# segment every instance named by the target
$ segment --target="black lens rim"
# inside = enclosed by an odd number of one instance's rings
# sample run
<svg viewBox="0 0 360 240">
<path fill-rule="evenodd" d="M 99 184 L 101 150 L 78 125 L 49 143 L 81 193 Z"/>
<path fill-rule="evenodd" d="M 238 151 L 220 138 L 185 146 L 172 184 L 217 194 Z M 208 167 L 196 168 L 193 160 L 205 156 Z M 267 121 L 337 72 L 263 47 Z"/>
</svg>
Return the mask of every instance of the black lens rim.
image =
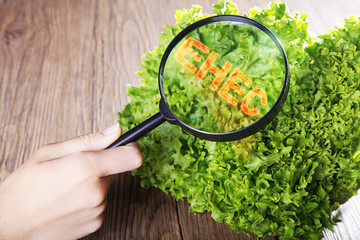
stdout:
<svg viewBox="0 0 360 240">
<path fill-rule="evenodd" d="M 159 105 L 160 111 L 163 115 L 170 123 L 177 124 L 189 133 L 195 136 L 206 140 L 222 142 L 233 141 L 241 139 L 250 136 L 263 129 L 274 119 L 279 112 L 285 101 L 288 93 L 290 82 L 290 77 L 288 61 L 284 50 L 281 43 L 272 31 L 259 22 L 246 17 L 235 15 L 219 15 L 200 20 L 190 25 L 181 31 L 170 43 L 164 53 L 160 65 L 158 75 L 158 83 L 161 96 L 160 107 Z M 197 28 L 212 23 L 222 21 L 232 21 L 249 24 L 263 31 L 274 41 L 283 58 L 285 67 L 285 79 L 283 87 L 279 97 L 272 108 L 264 116 L 254 123 L 242 129 L 230 132 L 222 133 L 215 133 L 199 130 L 186 124 L 173 113 L 172 112 L 166 100 L 165 94 L 163 90 L 163 75 L 166 62 L 172 50 L 184 37 Z"/>
</svg>

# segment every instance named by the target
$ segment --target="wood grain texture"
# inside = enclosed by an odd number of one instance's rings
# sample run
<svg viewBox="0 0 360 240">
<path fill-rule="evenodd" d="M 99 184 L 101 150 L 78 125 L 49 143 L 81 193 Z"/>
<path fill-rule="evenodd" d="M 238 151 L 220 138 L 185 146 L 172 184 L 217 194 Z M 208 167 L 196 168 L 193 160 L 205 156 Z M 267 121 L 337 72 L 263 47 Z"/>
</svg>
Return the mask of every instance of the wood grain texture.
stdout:
<svg viewBox="0 0 360 240">
<path fill-rule="evenodd" d="M 130 99 L 126 95 L 126 84 L 140 84 L 135 72 L 139 70 L 142 55 L 156 46 L 159 42 L 159 37 L 163 24 L 175 24 L 174 13 L 176 9 L 191 8 L 192 4 L 204 5 L 204 12 L 211 12 L 211 5 L 218 0 L 139 0 L 73 1 L 69 0 L 57 1 L 40 0 L 36 1 L 8 0 L 0 1 L 0 182 L 25 161 L 41 146 L 47 143 L 63 140 L 82 134 L 100 130 L 111 124 L 117 120 L 117 112 L 121 110 Z M 105 221 L 101 230 L 83 239 L 255 239 L 255 235 L 236 234 L 225 224 L 216 223 L 207 212 L 195 215 L 187 213 L 189 205 L 186 200 L 177 202 L 171 197 L 154 188 L 144 189 L 140 187 L 139 178 L 126 173 L 118 176 L 108 195 L 108 207 L 105 213 Z M 289 9 L 308 13 L 310 30 L 317 34 L 324 33 L 341 19 L 353 13 L 360 15 L 360 2 L 348 0 L 343 1 L 327 0 L 288 0 Z M 326 239 L 360 239 L 360 197 L 354 197 L 333 214 L 343 220 L 333 232 L 325 231 Z M 236 0 L 241 13 L 255 6 L 263 7 L 269 2 L 264 0 Z"/>
</svg>

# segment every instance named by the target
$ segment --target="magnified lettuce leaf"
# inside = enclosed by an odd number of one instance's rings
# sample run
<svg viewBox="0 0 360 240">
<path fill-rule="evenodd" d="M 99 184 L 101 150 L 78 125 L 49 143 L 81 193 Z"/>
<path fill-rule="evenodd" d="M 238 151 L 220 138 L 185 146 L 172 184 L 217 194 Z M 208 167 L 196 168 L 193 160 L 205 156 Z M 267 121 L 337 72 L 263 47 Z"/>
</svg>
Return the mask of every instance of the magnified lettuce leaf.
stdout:
<svg viewBox="0 0 360 240">
<path fill-rule="evenodd" d="M 360 179 L 360 111 L 359 107 L 360 87 L 360 58 L 358 49 L 359 45 L 360 19 L 354 16 L 345 20 L 343 25 L 315 39 L 310 36 L 305 14 L 289 13 L 286 8 L 286 4 L 275 1 L 262 10 L 252 9 L 245 15 L 262 23 L 268 27 L 277 35 L 285 49 L 291 68 L 291 83 L 288 97 L 279 115 L 262 131 L 250 137 L 235 142 L 219 143 L 201 140 L 184 132 L 180 127 L 165 123 L 139 140 L 144 159 L 143 167 L 132 172 L 141 177 L 141 186 L 146 187 L 155 186 L 178 199 L 187 198 L 190 204 L 190 211 L 194 213 L 208 211 L 216 221 L 228 223 L 236 232 L 253 232 L 260 237 L 271 236 L 278 236 L 282 239 L 321 239 L 323 228 L 332 228 L 336 221 L 330 218 L 331 212 L 353 195 L 359 187 Z M 191 10 L 181 10 L 174 13 L 178 23 L 173 26 L 165 26 L 166 32 L 161 34 L 160 45 L 144 55 L 139 75 L 143 84 L 138 87 L 130 86 L 128 93 L 132 100 L 119 115 L 119 121 L 126 131 L 157 112 L 160 99 L 157 82 L 158 69 L 162 55 L 170 41 L 184 28 L 194 22 L 213 15 L 202 14 L 201 7 L 195 5 Z M 239 14 L 235 4 L 229 1 L 221 1 L 213 7 L 217 14 Z M 192 96 L 183 95 L 179 88 L 178 97 L 187 100 Z"/>
<path fill-rule="evenodd" d="M 162 86 L 164 90 L 165 99 L 171 111 L 183 122 L 199 130 L 215 133 L 224 132 L 230 132 L 245 128 L 252 124 L 268 113 L 280 96 L 285 80 L 285 60 L 275 42 L 264 32 L 253 25 L 230 21 L 220 21 L 222 22 L 211 23 L 200 27 L 186 35 L 172 50 L 168 56 L 164 68 Z M 186 54 L 185 46 L 195 43 L 203 47 L 195 51 L 200 60 Z M 210 68 L 203 68 L 209 60 L 213 69 L 217 69 L 217 73 L 225 72 L 221 79 L 210 72 Z M 229 84 L 236 83 L 239 88 L 238 93 L 232 89 L 225 90 Z M 260 92 L 253 98 L 248 98 L 257 91 Z M 243 103 L 250 99 L 249 105 Z M 204 54 L 204 48 L 209 52 Z M 225 98 L 231 95 L 231 99 Z M 190 65 L 185 66 L 185 62 Z M 218 82 L 214 84 L 216 78 Z"/>
</svg>

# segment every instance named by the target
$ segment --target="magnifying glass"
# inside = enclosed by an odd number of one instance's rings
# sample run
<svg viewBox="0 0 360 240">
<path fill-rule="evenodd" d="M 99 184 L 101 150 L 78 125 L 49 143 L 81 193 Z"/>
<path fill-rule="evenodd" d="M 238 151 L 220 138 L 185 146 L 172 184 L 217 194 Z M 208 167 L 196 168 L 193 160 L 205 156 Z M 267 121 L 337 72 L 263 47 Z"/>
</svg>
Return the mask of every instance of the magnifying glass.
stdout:
<svg viewBox="0 0 360 240">
<path fill-rule="evenodd" d="M 246 17 L 231 15 L 220 15 L 197 21 L 180 32 L 172 41 L 164 52 L 159 68 L 158 81 L 161 98 L 159 105 L 159 112 L 125 133 L 108 148 L 120 146 L 135 141 L 166 121 L 178 125 L 187 132 L 202 139 L 221 142 L 238 140 L 249 136 L 259 131 L 269 124 L 278 113 L 286 98 L 289 86 L 289 68 L 285 52 L 276 36 L 266 27 L 260 23 Z"/>
</svg>

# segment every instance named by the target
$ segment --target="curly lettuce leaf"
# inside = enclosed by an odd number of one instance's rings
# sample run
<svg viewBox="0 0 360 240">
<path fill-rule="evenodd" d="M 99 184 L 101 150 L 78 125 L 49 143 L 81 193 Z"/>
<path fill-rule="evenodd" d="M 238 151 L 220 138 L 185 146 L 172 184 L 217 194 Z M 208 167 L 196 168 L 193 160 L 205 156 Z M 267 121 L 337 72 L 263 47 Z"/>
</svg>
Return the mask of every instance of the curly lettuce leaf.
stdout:
<svg viewBox="0 0 360 240">
<path fill-rule="evenodd" d="M 144 157 L 144 165 L 133 172 L 141 177 L 141 183 L 143 187 L 155 186 L 178 199 L 188 198 L 191 212 L 210 211 L 216 221 L 225 222 L 237 232 L 252 232 L 261 237 L 278 235 L 283 239 L 318 239 L 322 237 L 322 231 L 324 227 L 331 229 L 336 222 L 330 218 L 330 213 L 354 194 L 359 187 L 360 165 L 360 111 L 359 106 L 360 88 L 359 84 L 360 58 L 358 50 L 360 22 L 355 16 L 345 20 L 344 25 L 316 39 L 310 37 L 305 14 L 289 13 L 286 8 L 286 4 L 275 1 L 262 10 L 254 9 L 250 10 L 247 16 L 261 22 L 272 30 L 278 37 L 284 46 L 291 68 L 291 83 L 288 98 L 278 116 L 262 131 L 250 137 L 236 142 L 220 143 L 205 141 L 194 137 L 184 132 L 180 127 L 165 123 L 139 140 Z M 157 72 L 163 52 L 174 36 L 191 23 L 212 15 L 202 14 L 200 6 L 195 6 L 189 11 L 183 10 L 175 12 L 175 16 L 178 21 L 175 26 L 165 26 L 166 33 L 161 34 L 161 43 L 155 50 L 145 54 L 139 75 L 143 84 L 139 87 L 129 86 L 128 93 L 132 100 L 119 115 L 119 121 L 125 130 L 130 129 L 158 111 L 159 96 L 157 82 Z M 238 14 L 237 6 L 229 1 L 221 1 L 213 7 L 217 14 Z"/>
</svg>

